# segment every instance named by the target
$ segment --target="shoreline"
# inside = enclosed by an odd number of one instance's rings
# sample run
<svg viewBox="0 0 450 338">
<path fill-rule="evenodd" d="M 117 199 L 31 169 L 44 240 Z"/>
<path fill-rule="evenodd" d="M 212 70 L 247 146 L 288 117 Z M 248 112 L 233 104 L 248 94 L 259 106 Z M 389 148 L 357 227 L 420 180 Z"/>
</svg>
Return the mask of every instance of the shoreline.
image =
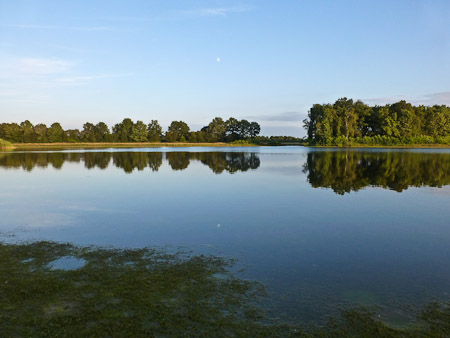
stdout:
<svg viewBox="0 0 450 338">
<path fill-rule="evenodd" d="M 54 148 L 58 147 L 81 148 L 144 148 L 149 147 L 153 148 L 168 147 L 258 147 L 258 145 L 250 144 L 231 144 L 222 142 L 212 143 L 206 143 L 208 142 L 200 143 L 177 143 L 147 142 L 143 142 L 111 143 L 105 142 L 97 143 L 99 142 L 91 143 L 69 143 L 60 142 L 56 143 L 14 143 L 10 149 L 27 148 Z"/>
<path fill-rule="evenodd" d="M 5 147 L 0 147 L 0 150 L 29 149 L 38 148 L 82 148 L 151 148 L 174 147 L 215 147 L 219 148 L 228 147 L 265 147 L 271 145 L 243 144 L 233 144 L 221 142 L 211 143 L 206 142 L 198 143 L 189 143 L 169 142 L 165 143 L 161 142 L 140 142 L 112 143 L 106 142 L 84 143 L 71 143 L 60 142 L 56 143 L 15 143 Z M 363 149 L 369 148 L 390 149 L 449 149 L 450 145 L 444 144 L 422 144 L 400 145 L 354 145 L 346 146 L 324 145 L 312 145 L 294 144 L 293 146 L 316 148 L 325 148 L 348 149 L 362 148 Z M 280 147 L 285 145 L 276 145 Z"/>
<path fill-rule="evenodd" d="M 446 148 L 450 148 L 450 145 L 444 144 L 412 144 L 410 145 L 356 145 L 346 146 L 324 145 L 308 145 L 305 147 L 318 148 L 337 148 L 341 149 L 352 148 L 370 148 L 393 149 L 433 149 Z"/>
</svg>

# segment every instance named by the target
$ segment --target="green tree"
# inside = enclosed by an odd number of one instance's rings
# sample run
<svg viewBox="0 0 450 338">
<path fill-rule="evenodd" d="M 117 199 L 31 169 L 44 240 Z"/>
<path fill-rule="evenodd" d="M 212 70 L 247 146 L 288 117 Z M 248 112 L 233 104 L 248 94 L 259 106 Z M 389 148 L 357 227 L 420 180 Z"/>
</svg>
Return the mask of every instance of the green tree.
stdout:
<svg viewBox="0 0 450 338">
<path fill-rule="evenodd" d="M 3 123 L 2 126 L 2 131 L 1 138 L 7 141 L 15 143 L 19 142 L 23 142 L 22 140 L 23 136 L 21 127 L 16 123 Z"/>
<path fill-rule="evenodd" d="M 47 129 L 47 137 L 49 142 L 51 143 L 64 142 L 64 131 L 60 124 L 56 122 L 52 124 L 50 128 Z"/>
<path fill-rule="evenodd" d="M 250 123 L 249 132 L 249 136 L 253 138 L 259 135 L 261 129 L 259 124 L 256 122 L 252 122 Z"/>
<path fill-rule="evenodd" d="M 184 122 L 182 121 L 173 121 L 169 127 L 167 132 L 166 135 L 166 140 L 169 142 L 182 142 L 187 140 L 189 136 L 190 127 Z"/>
<path fill-rule="evenodd" d="M 206 137 L 209 142 L 216 142 L 223 141 L 225 138 L 226 133 L 227 129 L 227 125 L 226 122 L 224 122 L 222 118 L 218 117 L 215 117 L 208 125 L 205 130 Z"/>
<path fill-rule="evenodd" d="M 42 124 L 37 124 L 34 129 L 35 129 L 36 137 L 36 142 L 40 143 L 44 143 L 48 142 L 47 133 L 47 127 L 46 125 L 41 123 Z"/>
<path fill-rule="evenodd" d="M 81 138 L 83 142 L 96 142 L 96 134 L 95 125 L 89 122 L 86 122 L 83 126 L 83 130 L 81 133 Z"/>
<path fill-rule="evenodd" d="M 65 133 L 65 137 L 64 137 L 66 142 L 74 143 L 82 141 L 81 140 L 81 134 L 79 130 L 77 129 L 70 129 L 63 132 Z"/>
<path fill-rule="evenodd" d="M 147 142 L 147 126 L 142 121 L 138 121 L 132 126 L 131 131 L 130 139 L 135 142 Z"/>
<path fill-rule="evenodd" d="M 121 123 L 117 124 L 113 127 L 113 134 L 115 134 L 118 142 L 128 142 L 131 140 L 130 137 L 134 123 L 133 122 L 130 118 L 125 118 Z"/>
<path fill-rule="evenodd" d="M 102 122 L 100 122 L 96 124 L 94 129 L 95 131 L 95 138 L 97 142 L 108 142 L 110 138 L 110 132 L 109 128 L 106 123 Z"/>
<path fill-rule="evenodd" d="M 240 121 L 239 122 L 239 138 L 241 139 L 245 139 L 249 137 L 250 135 L 250 122 L 244 119 Z"/>
<path fill-rule="evenodd" d="M 162 136 L 162 128 L 158 122 L 157 120 L 151 120 L 147 127 L 147 137 L 150 142 L 161 142 Z"/>
<path fill-rule="evenodd" d="M 239 137 L 239 122 L 236 118 L 230 117 L 226 122 L 227 127 L 226 130 L 227 140 L 229 141 L 233 141 L 238 139 Z"/>
<path fill-rule="evenodd" d="M 201 131 L 189 132 L 188 141 L 190 142 L 197 143 L 206 142 L 206 137 L 205 132 Z"/>
<path fill-rule="evenodd" d="M 28 120 L 26 120 L 20 124 L 20 127 L 22 131 L 22 138 L 21 142 L 28 143 L 32 143 L 36 141 L 36 135 L 33 124 Z"/>
<path fill-rule="evenodd" d="M 357 115 L 353 105 L 353 100 L 344 97 L 336 101 L 334 105 L 334 109 L 336 110 L 337 118 L 335 121 L 338 122 L 338 126 L 335 131 L 334 137 L 345 136 L 346 139 L 357 136 L 356 134 L 357 130 L 358 115 Z"/>
</svg>

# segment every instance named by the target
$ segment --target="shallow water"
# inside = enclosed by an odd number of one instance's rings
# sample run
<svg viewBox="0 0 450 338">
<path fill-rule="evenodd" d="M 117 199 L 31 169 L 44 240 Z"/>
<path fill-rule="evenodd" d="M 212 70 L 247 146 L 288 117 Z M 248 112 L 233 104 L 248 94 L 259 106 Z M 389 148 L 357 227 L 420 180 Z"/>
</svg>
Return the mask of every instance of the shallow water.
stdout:
<svg viewBox="0 0 450 338">
<path fill-rule="evenodd" d="M 446 149 L 426 150 L 404 150 L 356 149 L 346 150 L 291 147 L 233 148 L 187 148 L 74 150 L 0 153 L 0 230 L 2 240 L 8 242 L 27 240 L 53 240 L 85 245 L 91 244 L 124 247 L 162 246 L 170 249 L 183 247 L 194 252 L 238 258 L 239 276 L 263 282 L 268 287 L 269 295 L 265 305 L 270 312 L 288 320 L 314 321 L 333 313 L 340 307 L 357 305 L 376 306 L 379 317 L 401 326 L 413 316 L 413 309 L 434 300 L 450 301 L 450 151 Z"/>
</svg>

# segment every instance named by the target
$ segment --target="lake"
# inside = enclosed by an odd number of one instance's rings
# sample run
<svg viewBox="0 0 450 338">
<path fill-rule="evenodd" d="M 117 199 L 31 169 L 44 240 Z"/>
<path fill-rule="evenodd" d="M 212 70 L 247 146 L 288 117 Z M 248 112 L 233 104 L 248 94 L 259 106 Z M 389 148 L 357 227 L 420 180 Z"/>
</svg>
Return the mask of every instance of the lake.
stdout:
<svg viewBox="0 0 450 338">
<path fill-rule="evenodd" d="M 2 242 L 9 243 L 43 240 L 124 248 L 158 247 L 170 251 L 182 248 L 197 254 L 214 255 L 236 259 L 238 263 L 231 269 L 241 278 L 258 281 L 266 285 L 268 294 L 262 302 L 270 314 L 288 321 L 317 322 L 343 307 L 372 306 L 381 319 L 394 325 L 406 325 L 415 315 L 415 309 L 436 300 L 450 302 L 450 149 L 339 149 L 292 147 L 231 147 L 227 148 L 150 148 L 0 152 L 0 230 Z"/>
</svg>

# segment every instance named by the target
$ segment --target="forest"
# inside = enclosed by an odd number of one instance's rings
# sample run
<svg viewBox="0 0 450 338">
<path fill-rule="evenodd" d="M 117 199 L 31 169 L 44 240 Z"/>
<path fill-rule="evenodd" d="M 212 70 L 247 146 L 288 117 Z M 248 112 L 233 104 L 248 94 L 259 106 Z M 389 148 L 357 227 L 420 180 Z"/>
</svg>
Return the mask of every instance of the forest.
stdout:
<svg viewBox="0 0 450 338">
<path fill-rule="evenodd" d="M 315 145 L 331 145 L 342 146 L 363 144 L 361 145 L 437 144 L 450 144 L 450 107 L 443 105 L 426 106 L 422 105 L 416 106 L 403 100 L 393 104 L 370 106 L 359 100 L 355 102 L 351 99 L 341 98 L 333 104 L 314 104 L 308 112 L 308 119 L 303 120 L 309 143 Z"/>
<path fill-rule="evenodd" d="M 173 121 L 165 133 L 156 119 L 147 124 L 142 121 L 133 122 L 129 117 L 109 128 L 105 122 L 94 123 L 86 122 L 82 130 L 76 129 L 64 129 L 58 121 L 48 127 L 42 123 L 34 125 L 28 120 L 21 123 L 0 123 L 0 139 L 14 143 L 55 143 L 66 142 L 70 143 L 117 142 L 125 143 L 132 142 L 227 142 L 245 141 L 250 138 L 255 138 L 260 132 L 260 125 L 256 122 L 231 118 L 225 121 L 221 117 L 216 117 L 209 124 L 198 131 L 191 131 L 187 123 L 180 121 Z"/>
</svg>

